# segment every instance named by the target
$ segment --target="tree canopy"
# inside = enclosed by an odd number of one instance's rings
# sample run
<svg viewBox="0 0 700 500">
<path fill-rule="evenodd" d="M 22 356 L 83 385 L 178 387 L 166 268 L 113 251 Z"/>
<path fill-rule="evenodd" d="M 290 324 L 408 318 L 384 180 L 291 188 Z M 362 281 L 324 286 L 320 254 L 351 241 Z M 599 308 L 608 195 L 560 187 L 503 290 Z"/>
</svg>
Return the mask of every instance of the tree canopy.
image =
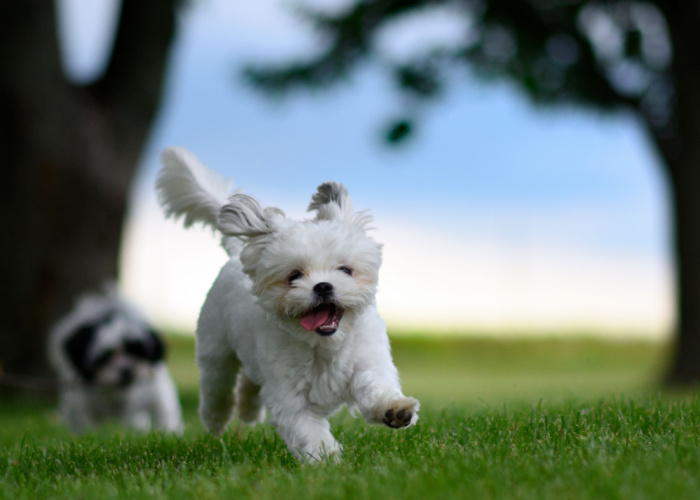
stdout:
<svg viewBox="0 0 700 500">
<path fill-rule="evenodd" d="M 321 50 L 311 57 L 278 66 L 257 66 L 246 69 L 246 76 L 256 87 L 271 93 L 283 93 L 297 87 L 322 88 L 342 82 L 363 63 L 373 62 L 380 66 L 394 83 L 398 91 L 412 99 L 427 100 L 437 97 L 447 89 L 451 69 L 462 65 L 468 66 L 474 74 L 484 78 L 502 77 L 514 82 L 523 93 L 538 104 L 578 104 L 604 110 L 627 108 L 639 111 L 650 125 L 661 130 L 670 126 L 670 101 L 673 97 L 674 80 L 669 70 L 671 63 L 671 41 L 665 15 L 660 7 L 650 2 L 615 2 L 538 0 L 509 2 L 469 0 L 364 0 L 352 4 L 344 10 L 332 13 L 306 9 L 301 12 L 317 33 Z M 463 20 L 463 35 L 448 47 L 426 47 L 403 60 L 389 59 L 377 49 L 377 40 L 384 30 L 410 16 L 424 15 L 431 9 L 448 9 Z M 407 109 L 406 117 L 399 118 L 387 134 L 388 141 L 397 141 L 407 137 L 412 125 L 411 111 Z"/>
</svg>

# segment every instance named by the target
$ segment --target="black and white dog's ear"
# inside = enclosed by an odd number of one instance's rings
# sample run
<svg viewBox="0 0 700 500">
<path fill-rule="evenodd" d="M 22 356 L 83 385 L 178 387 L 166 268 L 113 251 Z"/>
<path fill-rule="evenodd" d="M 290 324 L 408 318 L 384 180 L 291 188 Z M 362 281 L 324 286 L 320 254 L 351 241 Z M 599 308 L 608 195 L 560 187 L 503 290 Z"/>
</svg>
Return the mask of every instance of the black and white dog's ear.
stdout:
<svg viewBox="0 0 700 500">
<path fill-rule="evenodd" d="M 238 193 L 231 196 L 227 204 L 222 207 L 219 213 L 218 222 L 218 228 L 224 235 L 238 237 L 251 238 L 272 233 L 274 230 L 274 219 L 280 217 L 284 217 L 284 213 L 280 210 L 276 208 L 270 207 L 263 209 L 255 199 L 245 194 Z"/>
<path fill-rule="evenodd" d="M 68 358 L 80 376 L 87 381 L 91 381 L 94 377 L 94 372 L 91 365 L 88 360 L 88 350 L 92 343 L 98 328 L 97 325 L 91 324 L 82 326 L 71 335 L 65 343 L 63 347 Z"/>
<path fill-rule="evenodd" d="M 341 183 L 332 182 L 326 182 L 318 186 L 317 191 L 313 196 L 307 211 L 316 211 L 316 220 L 342 220 L 349 224 L 355 225 L 364 229 L 371 222 L 372 218 L 366 211 L 354 212 L 351 200 L 348 191 Z"/>
<path fill-rule="evenodd" d="M 160 361 L 165 359 L 166 351 L 166 347 L 163 341 L 162 342 L 162 337 L 159 333 L 152 329 L 149 329 L 148 334 L 147 354 L 148 358 L 152 361 Z"/>
<path fill-rule="evenodd" d="M 159 334 L 154 329 L 149 329 L 142 338 L 136 339 L 127 339 L 124 344 L 126 352 L 135 357 L 149 361 L 154 363 L 165 359 L 165 346 Z"/>
</svg>

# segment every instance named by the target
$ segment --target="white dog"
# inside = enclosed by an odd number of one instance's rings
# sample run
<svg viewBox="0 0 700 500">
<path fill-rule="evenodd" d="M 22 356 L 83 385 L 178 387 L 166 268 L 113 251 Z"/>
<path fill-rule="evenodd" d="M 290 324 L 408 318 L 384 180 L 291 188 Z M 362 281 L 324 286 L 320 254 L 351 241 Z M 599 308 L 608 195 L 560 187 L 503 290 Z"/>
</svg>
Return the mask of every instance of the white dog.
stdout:
<svg viewBox="0 0 700 500">
<path fill-rule="evenodd" d="M 108 421 L 114 421 L 138 430 L 156 429 L 180 433 L 183 429 L 181 410 L 175 385 L 164 362 L 164 344 L 136 309 L 120 298 L 114 285 L 108 285 L 102 293 L 90 293 L 81 297 L 72 311 L 55 325 L 49 335 L 49 358 L 60 379 L 59 409 L 64 424 L 74 432 L 84 432 Z"/>
<path fill-rule="evenodd" d="M 398 374 L 391 357 L 386 329 L 375 308 L 375 295 L 382 247 L 364 234 L 371 217 L 363 212 L 354 212 L 346 188 L 332 181 L 319 186 L 308 209 L 316 214 L 314 220 L 296 221 L 286 219 L 281 209 L 263 208 L 252 197 L 239 193 L 227 197 L 231 183 L 201 164 L 192 153 L 180 148 L 168 148 L 162 154 L 163 167 L 156 181 L 160 202 L 168 216 L 184 216 L 185 227 L 201 221 L 223 233 L 223 245 L 231 257 L 215 281 L 202 308 L 197 327 L 197 361 L 200 371 L 200 419 L 214 436 L 224 433 L 234 413 L 242 422 L 250 424 L 264 420 L 266 408 L 270 420 L 295 457 L 313 461 L 343 452 L 331 433 L 328 418 L 345 405 L 360 412 L 368 423 L 385 424 L 395 429 L 415 424 L 420 402 L 402 394 Z"/>
</svg>

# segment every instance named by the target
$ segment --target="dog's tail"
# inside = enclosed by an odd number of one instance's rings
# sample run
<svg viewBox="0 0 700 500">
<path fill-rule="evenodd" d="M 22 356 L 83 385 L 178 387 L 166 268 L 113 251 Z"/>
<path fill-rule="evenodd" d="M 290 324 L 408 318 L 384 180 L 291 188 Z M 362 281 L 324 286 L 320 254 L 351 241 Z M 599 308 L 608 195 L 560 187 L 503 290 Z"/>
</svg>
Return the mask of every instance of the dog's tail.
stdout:
<svg viewBox="0 0 700 500">
<path fill-rule="evenodd" d="M 164 150 L 161 155 L 162 167 L 157 176 L 156 183 L 156 189 L 159 203 L 163 208 L 167 217 L 173 216 L 174 220 L 184 216 L 184 226 L 189 227 L 195 223 L 199 222 L 218 230 L 218 218 L 221 207 L 226 204 L 233 184 L 231 180 L 226 179 L 216 172 L 203 165 L 194 154 L 183 148 L 171 147 Z"/>
</svg>

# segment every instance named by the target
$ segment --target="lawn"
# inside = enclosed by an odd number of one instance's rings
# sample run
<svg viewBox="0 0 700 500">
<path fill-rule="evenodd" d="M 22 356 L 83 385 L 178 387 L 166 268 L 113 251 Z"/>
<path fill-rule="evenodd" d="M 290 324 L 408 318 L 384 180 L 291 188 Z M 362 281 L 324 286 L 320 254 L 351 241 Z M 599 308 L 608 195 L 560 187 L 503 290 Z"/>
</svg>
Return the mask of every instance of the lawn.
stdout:
<svg viewBox="0 0 700 500">
<path fill-rule="evenodd" d="M 367 425 L 344 412 L 333 419 L 334 432 L 345 448 L 343 463 L 303 466 L 294 461 L 269 425 L 230 433 L 218 440 L 206 435 L 196 417 L 196 379 L 190 339 L 175 338 L 171 341 L 170 364 L 181 391 L 188 428 L 184 436 L 138 435 L 110 427 L 78 438 L 63 430 L 53 410 L 42 401 L 17 401 L 0 408 L 0 498 L 213 498 L 451 498 L 700 498 L 700 401 L 695 395 L 658 395 L 655 384 L 666 357 L 663 346 L 651 343 L 612 343 L 588 340 L 431 340 L 398 338 L 392 343 L 406 392 L 424 402 L 417 426 L 399 432 Z"/>
</svg>

